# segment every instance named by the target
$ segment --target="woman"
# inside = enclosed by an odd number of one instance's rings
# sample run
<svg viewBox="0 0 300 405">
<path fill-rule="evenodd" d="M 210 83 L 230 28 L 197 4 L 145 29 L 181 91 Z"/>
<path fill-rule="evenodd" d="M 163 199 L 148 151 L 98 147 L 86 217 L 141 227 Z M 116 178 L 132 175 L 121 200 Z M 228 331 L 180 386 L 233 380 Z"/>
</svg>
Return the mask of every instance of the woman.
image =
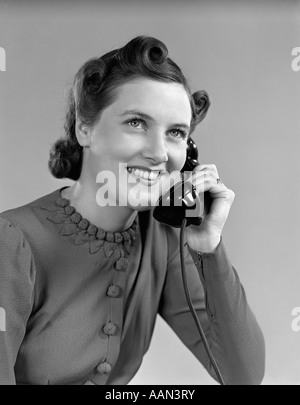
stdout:
<svg viewBox="0 0 300 405">
<path fill-rule="evenodd" d="M 186 303 L 180 271 L 179 230 L 160 223 L 153 218 L 151 204 L 153 194 L 161 193 L 171 174 L 181 169 L 185 163 L 188 137 L 205 115 L 209 104 L 205 92 L 191 93 L 185 78 L 177 65 L 167 57 L 167 48 L 161 41 L 150 37 L 137 37 L 122 48 L 86 62 L 77 73 L 70 93 L 64 139 L 57 141 L 50 154 L 49 167 L 54 177 L 73 179 L 74 185 L 57 190 L 26 205 L 1 214 L 0 277 L 0 306 L 5 309 L 7 317 L 6 333 L 0 333 L 0 350 L 1 354 L 0 377 L 3 384 L 127 384 L 136 373 L 149 346 L 157 314 L 161 315 L 215 379 L 214 373 Z M 264 339 L 254 316 L 248 305 L 242 285 L 226 254 L 221 235 L 235 194 L 221 182 L 216 167 L 210 164 L 197 165 L 189 179 L 198 193 L 208 192 L 212 201 L 209 211 L 200 225 L 186 227 L 184 252 L 190 293 L 211 348 L 226 384 L 260 384 L 264 373 Z"/>
</svg>

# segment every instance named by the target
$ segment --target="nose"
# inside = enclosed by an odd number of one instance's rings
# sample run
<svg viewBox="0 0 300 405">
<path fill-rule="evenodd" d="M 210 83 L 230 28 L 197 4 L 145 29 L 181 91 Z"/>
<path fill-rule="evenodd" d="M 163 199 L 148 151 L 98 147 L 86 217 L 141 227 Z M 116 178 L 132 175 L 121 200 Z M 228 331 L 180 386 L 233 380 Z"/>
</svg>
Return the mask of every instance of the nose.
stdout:
<svg viewBox="0 0 300 405">
<path fill-rule="evenodd" d="M 168 152 L 165 141 L 165 137 L 161 133 L 155 132 L 151 133 L 149 133 L 145 147 L 143 151 L 143 155 L 146 159 L 150 160 L 155 164 L 160 164 L 168 161 Z"/>
</svg>

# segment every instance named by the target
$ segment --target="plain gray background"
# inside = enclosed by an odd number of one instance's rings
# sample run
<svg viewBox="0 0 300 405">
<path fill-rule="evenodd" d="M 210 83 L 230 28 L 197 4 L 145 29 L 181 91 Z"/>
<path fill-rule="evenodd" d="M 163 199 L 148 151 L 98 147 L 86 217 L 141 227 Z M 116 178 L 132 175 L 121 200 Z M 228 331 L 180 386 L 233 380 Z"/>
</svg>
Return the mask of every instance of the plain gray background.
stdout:
<svg viewBox="0 0 300 405">
<path fill-rule="evenodd" d="M 299 185 L 300 73 L 291 69 L 292 49 L 300 45 L 300 1 L 161 1 L 61 1 L 0 1 L 0 46 L 6 50 L 6 72 L 0 72 L 0 211 L 20 206 L 71 182 L 52 178 L 47 168 L 48 152 L 51 145 L 63 132 L 66 90 L 78 68 L 88 59 L 123 45 L 135 36 L 143 34 L 154 36 L 165 42 L 173 59 L 179 64 L 189 79 L 193 91 L 204 88 L 211 96 L 212 106 L 208 116 L 195 132 L 194 138 L 199 148 L 199 158 L 202 163 L 215 163 L 225 184 L 236 192 L 236 198 L 223 234 L 224 241 L 231 261 L 237 269 L 252 307 L 264 332 L 267 348 L 267 366 L 264 384 L 300 384 L 300 333 L 291 330 L 292 309 L 300 306 L 299 237 L 300 218 L 299 209 L 300 190 Z M 150 350 L 132 384 L 215 384 L 202 367 L 163 321 L 158 319 Z"/>
</svg>

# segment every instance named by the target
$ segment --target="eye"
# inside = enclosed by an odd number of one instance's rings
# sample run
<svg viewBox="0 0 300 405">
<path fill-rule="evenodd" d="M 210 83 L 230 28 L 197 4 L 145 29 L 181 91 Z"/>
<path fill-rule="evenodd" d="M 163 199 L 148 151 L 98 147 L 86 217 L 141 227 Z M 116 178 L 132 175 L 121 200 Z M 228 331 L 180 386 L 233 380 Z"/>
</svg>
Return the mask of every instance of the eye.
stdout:
<svg viewBox="0 0 300 405">
<path fill-rule="evenodd" d="M 126 121 L 125 124 L 127 124 L 135 128 L 140 128 L 140 127 L 144 128 L 146 126 L 146 122 L 142 119 L 135 117 L 136 118 L 132 118 Z"/>
<path fill-rule="evenodd" d="M 188 135 L 186 131 L 176 128 L 173 129 L 168 132 L 170 133 L 172 137 L 177 138 L 186 139 Z"/>
</svg>

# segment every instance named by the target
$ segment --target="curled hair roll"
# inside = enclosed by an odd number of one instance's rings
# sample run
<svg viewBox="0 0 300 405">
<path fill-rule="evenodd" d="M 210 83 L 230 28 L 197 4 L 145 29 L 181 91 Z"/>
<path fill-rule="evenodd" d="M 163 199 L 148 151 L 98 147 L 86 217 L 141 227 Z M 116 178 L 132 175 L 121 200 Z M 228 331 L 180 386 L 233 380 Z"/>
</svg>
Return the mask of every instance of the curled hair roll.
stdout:
<svg viewBox="0 0 300 405">
<path fill-rule="evenodd" d="M 154 73 L 157 68 L 157 73 L 161 74 L 161 69 L 158 69 L 158 66 L 162 64 L 166 61 L 168 54 L 168 50 L 164 43 L 157 39 L 150 37 L 139 36 L 131 41 L 124 47 L 119 50 L 119 58 L 124 67 L 128 69 L 128 66 L 142 66 L 150 71 Z"/>
<path fill-rule="evenodd" d="M 68 96 L 69 100 L 68 110 L 66 116 L 64 128 L 65 128 L 66 137 L 62 139 L 57 140 L 50 150 L 50 154 L 48 166 L 53 176 L 57 178 L 69 178 L 75 181 L 79 179 L 81 171 L 83 155 L 83 149 L 77 140 L 75 131 L 76 119 L 75 103 L 73 91 L 70 91 Z"/>
</svg>

